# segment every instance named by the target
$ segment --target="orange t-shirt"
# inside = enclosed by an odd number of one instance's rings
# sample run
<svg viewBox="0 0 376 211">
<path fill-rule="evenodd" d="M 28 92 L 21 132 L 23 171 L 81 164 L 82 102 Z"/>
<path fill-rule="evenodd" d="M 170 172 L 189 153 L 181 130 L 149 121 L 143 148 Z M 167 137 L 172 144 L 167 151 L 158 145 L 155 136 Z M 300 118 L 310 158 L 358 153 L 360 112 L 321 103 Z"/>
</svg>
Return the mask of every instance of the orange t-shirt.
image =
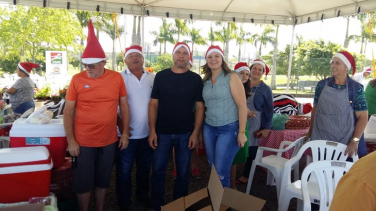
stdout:
<svg viewBox="0 0 376 211">
<path fill-rule="evenodd" d="M 86 71 L 84 71 L 73 76 L 68 88 L 66 98 L 67 100 L 76 102 L 76 111 L 74 123 L 74 134 L 76 140 L 80 146 L 91 147 L 102 147 L 116 142 L 118 140 L 116 122 L 117 118 L 117 108 L 119 104 L 119 98 L 127 95 L 125 85 L 122 77 L 120 73 L 111 70 L 105 69 L 105 73 L 100 78 L 89 78 Z"/>
</svg>

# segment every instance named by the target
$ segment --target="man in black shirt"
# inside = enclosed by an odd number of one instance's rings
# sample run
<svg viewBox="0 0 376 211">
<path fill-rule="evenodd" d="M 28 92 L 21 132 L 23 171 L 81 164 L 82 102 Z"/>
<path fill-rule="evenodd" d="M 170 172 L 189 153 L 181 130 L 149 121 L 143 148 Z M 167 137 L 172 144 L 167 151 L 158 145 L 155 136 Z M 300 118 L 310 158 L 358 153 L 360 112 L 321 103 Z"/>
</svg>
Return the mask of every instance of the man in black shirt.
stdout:
<svg viewBox="0 0 376 211">
<path fill-rule="evenodd" d="M 186 43 L 180 42 L 175 45 L 173 52 L 173 58 L 174 64 L 172 68 L 163 70 L 156 75 L 149 105 L 149 125 L 150 131 L 149 140 L 149 144 L 154 150 L 154 157 L 152 167 L 152 209 L 159 211 L 164 203 L 165 183 L 167 166 L 172 146 L 175 149 L 177 174 L 173 192 L 173 200 L 188 195 L 190 164 L 191 150 L 195 148 L 202 125 L 204 113 L 204 107 L 202 95 L 203 83 L 201 77 L 187 68 L 189 62 L 190 54 L 189 46 Z M 196 111 L 192 110 L 196 105 Z"/>
</svg>

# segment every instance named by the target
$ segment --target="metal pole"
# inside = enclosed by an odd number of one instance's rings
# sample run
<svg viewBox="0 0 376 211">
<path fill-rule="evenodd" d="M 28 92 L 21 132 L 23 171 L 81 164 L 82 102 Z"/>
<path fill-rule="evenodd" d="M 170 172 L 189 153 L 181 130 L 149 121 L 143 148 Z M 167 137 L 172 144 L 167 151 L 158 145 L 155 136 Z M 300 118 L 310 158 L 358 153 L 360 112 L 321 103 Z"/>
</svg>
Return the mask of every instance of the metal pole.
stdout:
<svg viewBox="0 0 376 211">
<path fill-rule="evenodd" d="M 291 43 L 290 48 L 289 65 L 288 70 L 288 74 L 287 83 L 286 92 L 288 95 L 289 91 L 290 80 L 292 64 L 293 50 L 293 44 L 294 36 L 295 24 L 294 25 L 293 23 L 292 33 Z M 295 18 L 292 20 L 294 24 L 295 23 L 295 19 Z"/>
</svg>

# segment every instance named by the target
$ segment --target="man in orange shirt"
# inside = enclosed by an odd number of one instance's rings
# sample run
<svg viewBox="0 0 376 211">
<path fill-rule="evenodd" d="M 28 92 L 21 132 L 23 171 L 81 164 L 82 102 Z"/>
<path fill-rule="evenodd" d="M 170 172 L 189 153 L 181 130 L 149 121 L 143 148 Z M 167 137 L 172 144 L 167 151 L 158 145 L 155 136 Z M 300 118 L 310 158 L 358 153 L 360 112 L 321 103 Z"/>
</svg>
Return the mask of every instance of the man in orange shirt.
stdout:
<svg viewBox="0 0 376 211">
<path fill-rule="evenodd" d="M 103 205 L 107 187 L 109 187 L 116 148 L 125 149 L 129 141 L 129 107 L 126 96 L 127 94 L 124 82 L 120 73 L 110 70 L 104 68 L 106 61 L 106 56 L 94 33 L 94 29 L 91 20 L 88 25 L 88 30 L 87 45 L 82 56 L 82 63 L 86 70 L 73 76 L 67 91 L 64 113 L 64 123 L 68 144 L 68 148 L 70 155 L 76 159 L 76 163 L 73 168 L 73 189 L 77 196 L 80 209 L 84 211 L 88 210 L 90 196 L 90 192 L 94 189 L 97 211 L 103 210 Z M 120 108 L 123 124 L 124 125 L 121 138 L 118 146 L 115 145 L 118 138 L 116 129 L 117 111 L 118 104 Z"/>
</svg>

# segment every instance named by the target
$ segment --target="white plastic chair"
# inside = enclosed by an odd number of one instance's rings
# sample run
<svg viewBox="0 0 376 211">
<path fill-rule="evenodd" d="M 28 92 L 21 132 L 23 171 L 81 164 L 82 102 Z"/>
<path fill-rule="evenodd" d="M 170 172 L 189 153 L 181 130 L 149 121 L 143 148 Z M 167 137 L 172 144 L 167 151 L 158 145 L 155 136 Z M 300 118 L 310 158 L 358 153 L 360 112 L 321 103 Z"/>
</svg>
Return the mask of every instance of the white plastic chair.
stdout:
<svg viewBox="0 0 376 211">
<path fill-rule="evenodd" d="M 268 175 L 267 182 L 271 184 L 275 177 L 277 193 L 277 198 L 279 197 L 280 183 L 281 178 L 283 174 L 284 166 L 288 159 L 282 157 L 282 153 L 286 152 L 294 147 L 294 150 L 292 154 L 293 158 L 297 153 L 301 147 L 306 136 L 304 136 L 292 142 L 290 141 L 285 141 L 281 142 L 279 149 L 270 148 L 264 147 L 259 147 L 255 159 L 253 160 L 246 191 L 249 194 L 251 187 L 256 167 L 256 166 L 260 166 L 268 169 Z M 294 175 L 297 180 L 299 176 L 299 162 L 294 167 Z M 264 150 L 265 151 L 277 152 L 277 155 L 271 155 L 263 157 Z M 284 148 L 286 145 L 290 145 L 288 147 Z"/>
<path fill-rule="evenodd" d="M 334 194 L 336 188 L 339 181 L 345 173 L 349 171 L 353 164 L 352 162 L 340 161 L 318 161 L 310 164 L 305 168 L 302 174 L 301 181 L 301 187 L 303 196 L 304 206 L 304 211 L 311 211 L 311 203 L 320 203 L 320 211 L 328 211 L 332 201 Z M 311 190 L 310 187 L 309 176 L 314 174 L 318 184 L 320 198 L 310 198 L 310 194 Z"/>
<path fill-rule="evenodd" d="M 281 183 L 278 211 L 287 211 L 291 198 L 298 198 L 298 210 L 302 209 L 302 200 L 303 198 L 301 188 L 301 181 L 299 180 L 292 182 L 291 179 L 291 171 L 295 163 L 298 163 L 304 153 L 307 149 L 311 149 L 312 153 L 312 158 L 313 162 L 325 160 L 341 161 L 345 161 L 349 157 L 344 155 L 347 146 L 343 144 L 337 142 L 333 142 L 324 140 L 314 140 L 306 143 L 302 146 L 296 156 L 287 161 L 284 168 Z M 317 182 L 314 176 L 310 178 L 310 182 L 308 185 L 310 192 L 310 197 L 316 199 L 320 197 Z M 355 162 L 359 159 L 358 156 L 353 156 L 353 162 Z"/>
</svg>

